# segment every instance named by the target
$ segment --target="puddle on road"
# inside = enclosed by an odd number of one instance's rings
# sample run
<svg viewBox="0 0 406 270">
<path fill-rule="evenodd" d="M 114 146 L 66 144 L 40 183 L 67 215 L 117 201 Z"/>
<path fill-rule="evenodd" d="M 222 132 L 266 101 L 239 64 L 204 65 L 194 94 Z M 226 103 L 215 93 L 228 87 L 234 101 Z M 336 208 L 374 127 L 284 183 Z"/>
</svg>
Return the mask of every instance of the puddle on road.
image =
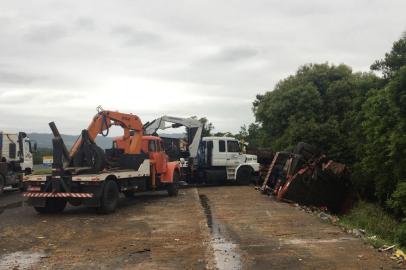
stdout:
<svg viewBox="0 0 406 270">
<path fill-rule="evenodd" d="M 27 252 L 17 251 L 19 252 L 15 252 L 3 255 L 0 256 L 0 269 L 32 269 L 36 264 L 40 262 L 41 258 L 42 258 L 46 255 L 45 254 L 41 252 Z"/>
<path fill-rule="evenodd" d="M 211 244 L 213 248 L 215 261 L 217 269 L 241 269 L 242 267 L 240 255 L 237 251 L 238 245 L 231 242 L 225 236 L 226 231 L 223 225 L 218 222 L 213 216 L 212 213 L 207 196 L 203 195 L 199 195 L 200 202 L 204 210 L 206 217 L 207 224 L 210 230 L 211 234 Z"/>
</svg>

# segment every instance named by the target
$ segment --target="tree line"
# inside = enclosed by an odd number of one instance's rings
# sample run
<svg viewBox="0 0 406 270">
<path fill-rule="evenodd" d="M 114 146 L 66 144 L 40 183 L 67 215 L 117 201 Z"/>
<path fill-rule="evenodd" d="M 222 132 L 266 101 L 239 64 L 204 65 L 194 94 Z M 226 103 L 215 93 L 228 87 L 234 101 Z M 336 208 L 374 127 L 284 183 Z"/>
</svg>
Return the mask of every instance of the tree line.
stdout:
<svg viewBox="0 0 406 270">
<path fill-rule="evenodd" d="M 253 105 L 253 111 L 256 121 L 247 127 L 243 127 L 240 133 L 254 147 L 271 147 L 274 151 L 284 150 L 292 147 L 302 140 L 318 147 L 332 159 L 346 164 L 351 168 L 354 185 L 363 199 L 375 201 L 402 218 L 406 216 L 406 33 L 401 38 L 394 43 L 392 48 L 383 58 L 372 63 L 369 72 L 354 72 L 348 65 L 316 64 L 307 64 L 299 68 L 296 73 L 278 82 L 272 91 L 257 95 Z"/>
</svg>

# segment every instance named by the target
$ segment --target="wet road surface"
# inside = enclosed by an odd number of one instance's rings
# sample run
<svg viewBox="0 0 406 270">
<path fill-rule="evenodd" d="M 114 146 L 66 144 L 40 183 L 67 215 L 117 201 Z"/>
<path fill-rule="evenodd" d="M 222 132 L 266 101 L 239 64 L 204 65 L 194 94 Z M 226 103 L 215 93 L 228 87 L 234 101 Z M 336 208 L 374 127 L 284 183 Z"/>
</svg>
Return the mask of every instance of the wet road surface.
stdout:
<svg viewBox="0 0 406 270">
<path fill-rule="evenodd" d="M 138 195 L 132 199 L 122 198 L 117 212 L 110 215 L 98 215 L 94 210 L 83 207 L 68 207 L 61 215 L 39 215 L 32 208 L 23 205 L 21 195 L 17 192 L 8 192 L 0 197 L 0 269 L 400 269 L 396 263 L 352 236 L 341 231 L 338 227 L 330 225 L 287 204 L 279 203 L 247 186 L 228 186 L 224 187 L 189 188 L 180 190 L 178 197 L 168 197 L 165 192 Z"/>
</svg>

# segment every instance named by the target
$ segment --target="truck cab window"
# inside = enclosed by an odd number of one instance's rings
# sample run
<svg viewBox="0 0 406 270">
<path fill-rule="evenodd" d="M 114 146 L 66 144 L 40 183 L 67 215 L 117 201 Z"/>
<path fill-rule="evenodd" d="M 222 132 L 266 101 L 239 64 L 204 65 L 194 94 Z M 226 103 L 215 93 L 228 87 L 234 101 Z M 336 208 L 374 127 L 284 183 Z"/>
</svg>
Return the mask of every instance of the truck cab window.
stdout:
<svg viewBox="0 0 406 270">
<path fill-rule="evenodd" d="M 24 142 L 28 145 L 28 151 L 31 153 L 35 152 L 32 150 L 34 150 L 31 142 L 29 141 Z"/>
<path fill-rule="evenodd" d="M 14 143 L 10 143 L 9 146 L 9 158 L 11 159 L 15 159 L 16 157 L 16 144 Z"/>
<path fill-rule="evenodd" d="M 219 152 L 226 152 L 225 143 L 225 141 L 223 140 L 219 140 Z"/>
<path fill-rule="evenodd" d="M 230 152 L 235 152 L 239 153 L 241 151 L 240 148 L 239 143 L 236 141 L 227 141 L 227 151 Z"/>
</svg>

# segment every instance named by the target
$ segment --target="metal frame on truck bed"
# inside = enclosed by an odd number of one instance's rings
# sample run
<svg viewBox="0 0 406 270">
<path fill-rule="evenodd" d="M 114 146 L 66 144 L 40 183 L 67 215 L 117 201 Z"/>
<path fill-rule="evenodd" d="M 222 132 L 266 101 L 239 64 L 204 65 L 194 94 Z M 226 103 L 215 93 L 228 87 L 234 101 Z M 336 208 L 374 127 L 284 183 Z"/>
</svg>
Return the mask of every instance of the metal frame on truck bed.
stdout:
<svg viewBox="0 0 406 270">
<path fill-rule="evenodd" d="M 25 177 L 24 181 L 27 191 L 23 196 L 28 197 L 28 203 L 41 213 L 54 213 L 63 211 L 68 202 L 72 205 L 85 205 L 95 207 L 102 213 L 110 213 L 116 210 L 120 191 L 130 198 L 135 192 L 142 191 L 167 189 L 169 196 L 176 196 L 180 172 L 179 162 L 168 162 L 168 158 L 162 146 L 162 140 L 156 136 L 144 136 L 141 121 L 136 115 L 100 110 L 86 130 L 84 130 L 69 153 L 54 123 L 49 124 L 54 134 L 53 145 L 53 162 L 51 175 L 41 176 L 36 175 Z M 113 147 L 104 151 L 93 142 L 98 134 L 108 133 L 108 128 L 113 125 L 121 126 L 124 130 L 124 134 L 121 138 L 120 144 L 113 143 Z"/>
</svg>

